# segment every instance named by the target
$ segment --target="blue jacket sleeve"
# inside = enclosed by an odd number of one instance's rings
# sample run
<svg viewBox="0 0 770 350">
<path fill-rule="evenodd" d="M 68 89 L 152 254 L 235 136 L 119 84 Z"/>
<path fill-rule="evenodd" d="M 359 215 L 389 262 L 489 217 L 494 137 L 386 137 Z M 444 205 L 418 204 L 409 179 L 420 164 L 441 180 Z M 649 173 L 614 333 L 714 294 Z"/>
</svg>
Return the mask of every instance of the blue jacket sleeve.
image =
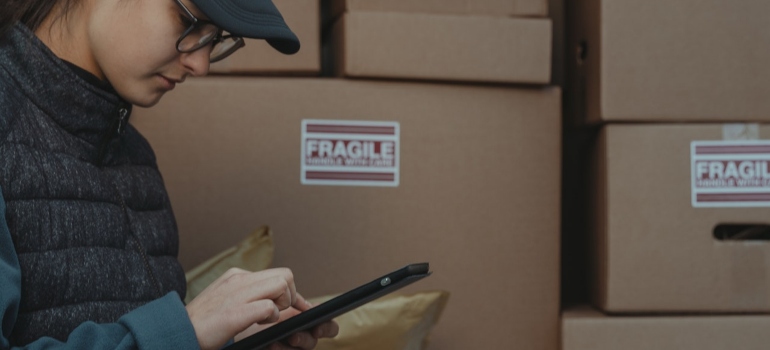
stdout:
<svg viewBox="0 0 770 350">
<path fill-rule="evenodd" d="M 62 342 L 49 338 L 42 338 L 22 348 L 18 348 L 10 344 L 9 337 L 14 326 L 19 308 L 21 288 L 21 274 L 17 257 L 5 216 L 6 206 L 0 190 L 0 314 L 1 320 L 0 349 L 43 349 L 57 350 L 78 349 L 88 350 L 93 349 L 199 349 L 196 335 L 180 297 L 174 291 L 123 316 L 115 323 L 109 324 L 83 323 L 70 334 L 66 342 Z"/>
</svg>

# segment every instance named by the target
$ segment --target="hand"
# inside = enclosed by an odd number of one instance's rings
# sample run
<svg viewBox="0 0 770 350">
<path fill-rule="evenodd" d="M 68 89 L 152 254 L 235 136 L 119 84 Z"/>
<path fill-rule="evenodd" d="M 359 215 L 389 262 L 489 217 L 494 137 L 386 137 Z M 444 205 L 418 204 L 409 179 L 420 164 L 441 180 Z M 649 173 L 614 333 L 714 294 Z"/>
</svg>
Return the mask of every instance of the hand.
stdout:
<svg viewBox="0 0 770 350">
<path fill-rule="evenodd" d="M 299 332 L 291 336 L 282 342 L 278 342 L 271 345 L 267 350 L 311 350 L 315 348 L 319 339 L 324 338 L 333 338 L 339 333 L 339 327 L 337 323 L 333 321 L 329 321 L 314 327 L 311 331 Z M 308 301 L 304 306 L 297 306 L 289 308 L 280 312 L 279 320 L 272 324 L 256 324 L 235 337 L 235 341 L 238 341 L 271 326 L 276 323 L 281 322 L 313 307 Z"/>
<path fill-rule="evenodd" d="M 231 269 L 215 281 L 186 306 L 187 311 L 195 331 L 201 350 L 219 350 L 227 341 L 254 324 L 272 323 L 278 321 L 281 316 L 280 312 L 293 306 L 299 310 L 308 309 L 308 303 L 297 293 L 292 272 L 284 267 L 256 272 L 250 272 L 239 269 Z"/>
</svg>

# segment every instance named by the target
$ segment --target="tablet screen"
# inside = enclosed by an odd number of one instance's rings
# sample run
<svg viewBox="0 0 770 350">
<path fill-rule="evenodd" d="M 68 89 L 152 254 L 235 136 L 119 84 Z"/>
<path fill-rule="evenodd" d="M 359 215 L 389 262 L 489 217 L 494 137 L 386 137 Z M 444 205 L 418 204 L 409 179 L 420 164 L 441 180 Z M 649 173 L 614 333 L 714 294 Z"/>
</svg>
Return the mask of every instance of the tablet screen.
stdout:
<svg viewBox="0 0 770 350">
<path fill-rule="evenodd" d="M 272 326 L 225 348 L 225 350 L 257 350 L 265 348 L 274 342 L 282 340 L 300 331 L 309 329 L 317 325 L 330 320 L 344 313 L 352 310 L 364 304 L 402 288 L 431 274 L 428 262 L 409 265 L 380 277 L 310 309 L 295 316 Z"/>
</svg>

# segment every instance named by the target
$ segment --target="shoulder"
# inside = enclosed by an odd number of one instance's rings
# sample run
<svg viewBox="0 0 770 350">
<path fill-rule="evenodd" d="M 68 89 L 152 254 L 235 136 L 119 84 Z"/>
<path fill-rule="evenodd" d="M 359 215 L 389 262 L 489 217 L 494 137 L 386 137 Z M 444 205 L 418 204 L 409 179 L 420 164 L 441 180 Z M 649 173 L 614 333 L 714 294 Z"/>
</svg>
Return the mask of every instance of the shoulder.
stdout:
<svg viewBox="0 0 770 350">
<path fill-rule="evenodd" d="M 0 145 L 4 142 L 8 133 L 20 116 L 29 106 L 31 102 L 22 92 L 10 75 L 3 67 L 0 67 Z"/>
<path fill-rule="evenodd" d="M 153 168 L 157 169 L 157 160 L 153 149 L 147 139 L 134 126 L 129 123 L 126 129 L 126 132 L 124 136 L 128 145 L 127 150 L 130 150 L 129 158 L 133 164 L 149 166 Z"/>
</svg>

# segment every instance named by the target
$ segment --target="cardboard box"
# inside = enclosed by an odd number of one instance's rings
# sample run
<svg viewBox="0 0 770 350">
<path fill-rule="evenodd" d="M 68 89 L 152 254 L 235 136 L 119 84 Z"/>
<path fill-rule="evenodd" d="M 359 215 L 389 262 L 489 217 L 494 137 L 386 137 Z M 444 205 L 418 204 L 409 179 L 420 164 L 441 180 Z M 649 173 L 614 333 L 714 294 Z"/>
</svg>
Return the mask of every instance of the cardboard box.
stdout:
<svg viewBox="0 0 770 350">
<path fill-rule="evenodd" d="M 770 333 L 766 331 L 770 325 L 770 315 L 696 316 L 608 316 L 586 307 L 578 307 L 564 311 L 562 322 L 562 350 L 721 350 L 730 349 L 753 350 L 767 349 L 770 339 Z"/>
<path fill-rule="evenodd" d="M 320 5 L 318 0 L 274 0 L 273 2 L 282 14 L 286 22 L 300 40 L 301 46 L 299 53 L 291 55 L 285 55 L 272 48 L 265 40 L 246 39 L 246 46 L 224 60 L 212 64 L 210 68 L 211 73 L 234 74 L 287 75 L 319 75 L 321 70 L 321 24 Z"/>
<path fill-rule="evenodd" d="M 770 13 L 770 2 L 761 0 L 734 1 L 730 0 L 686 0 L 682 1 L 652 0 L 588 0 L 567 2 L 571 15 L 570 41 L 571 91 L 581 99 L 573 109 L 583 109 L 585 119 L 591 122 L 608 121 L 653 121 L 657 122 L 696 121 L 732 122 L 739 121 L 770 121 L 770 69 L 766 68 L 770 60 L 770 31 L 765 29 Z"/>
<path fill-rule="evenodd" d="M 410 287 L 411 291 L 440 289 L 452 292 L 448 305 L 431 338 L 431 349 L 505 349 L 555 350 L 558 346 L 560 154 L 560 94 L 558 89 L 524 89 L 328 79 L 235 79 L 214 78 L 189 81 L 151 110 L 135 110 L 132 122 L 144 133 L 155 149 L 179 225 L 181 244 L 180 260 L 187 269 L 232 244 L 260 225 L 269 224 L 275 233 L 275 265 L 292 267 L 300 292 L 309 297 L 341 292 L 411 262 L 430 261 L 434 275 Z M 323 148 L 309 139 L 303 148 L 303 119 L 319 125 L 330 120 L 363 125 L 350 132 L 393 132 L 393 127 L 368 127 L 366 121 L 395 122 L 399 140 L 394 147 L 376 146 L 373 153 L 397 157 L 396 186 L 308 185 L 311 175 L 302 171 L 302 150 Z M 392 136 L 373 135 L 373 139 L 386 140 Z"/>
<path fill-rule="evenodd" d="M 343 15 L 334 25 L 332 34 L 336 74 L 340 76 L 363 78 L 383 78 L 480 82 L 546 84 L 550 81 L 552 28 L 550 19 L 493 18 L 494 17 L 362 12 L 351 12 Z"/>
<path fill-rule="evenodd" d="M 592 257 L 596 257 L 593 298 L 596 305 L 607 312 L 770 312 L 770 245 L 766 234 L 729 240 L 723 228 L 735 234 L 749 227 L 719 225 L 767 225 L 770 202 L 770 142 L 758 140 L 733 140 L 741 137 L 750 139 L 770 135 L 770 125 L 709 124 L 651 125 L 619 125 L 609 124 L 602 129 L 596 154 L 593 231 L 596 235 Z"/>
<path fill-rule="evenodd" d="M 332 14 L 337 15 L 347 11 L 354 12 L 362 11 L 371 12 L 400 12 L 446 14 L 473 15 L 508 16 L 523 17 L 548 17 L 548 0 L 422 0 L 418 1 L 410 0 L 333 0 L 330 5 Z"/>
</svg>

